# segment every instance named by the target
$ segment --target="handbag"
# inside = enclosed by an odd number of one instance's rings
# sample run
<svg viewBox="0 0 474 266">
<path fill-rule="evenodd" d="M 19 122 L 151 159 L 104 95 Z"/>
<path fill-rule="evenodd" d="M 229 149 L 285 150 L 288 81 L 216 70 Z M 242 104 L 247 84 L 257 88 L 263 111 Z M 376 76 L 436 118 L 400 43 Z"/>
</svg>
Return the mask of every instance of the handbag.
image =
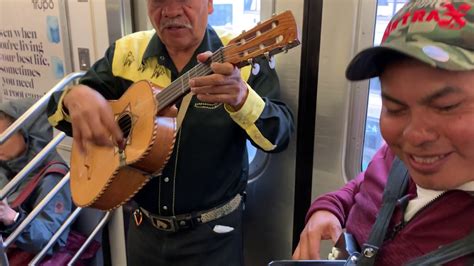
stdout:
<svg viewBox="0 0 474 266">
<path fill-rule="evenodd" d="M 43 266 L 66 266 L 68 263 L 86 240 L 85 236 L 75 231 L 71 230 L 69 233 L 66 244 L 56 251 L 51 255 L 46 255 L 38 265 Z M 23 250 L 15 246 L 7 248 L 7 253 L 9 265 L 14 266 L 25 266 L 37 255 Z M 93 240 L 83 253 L 80 256 L 74 265 L 83 266 L 87 265 L 87 261 L 93 258 L 100 247 L 100 242 Z"/>
</svg>

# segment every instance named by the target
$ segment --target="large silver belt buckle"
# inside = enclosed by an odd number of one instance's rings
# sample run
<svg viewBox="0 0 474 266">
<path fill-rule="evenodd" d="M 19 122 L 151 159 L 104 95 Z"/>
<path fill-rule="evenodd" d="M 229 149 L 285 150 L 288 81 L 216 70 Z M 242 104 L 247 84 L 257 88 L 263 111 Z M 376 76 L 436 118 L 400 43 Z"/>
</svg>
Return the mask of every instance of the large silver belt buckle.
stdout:
<svg viewBox="0 0 474 266">
<path fill-rule="evenodd" d="M 176 220 L 172 218 L 156 217 L 152 217 L 153 224 L 159 229 L 165 231 L 175 232 L 177 228 L 176 224 Z"/>
</svg>

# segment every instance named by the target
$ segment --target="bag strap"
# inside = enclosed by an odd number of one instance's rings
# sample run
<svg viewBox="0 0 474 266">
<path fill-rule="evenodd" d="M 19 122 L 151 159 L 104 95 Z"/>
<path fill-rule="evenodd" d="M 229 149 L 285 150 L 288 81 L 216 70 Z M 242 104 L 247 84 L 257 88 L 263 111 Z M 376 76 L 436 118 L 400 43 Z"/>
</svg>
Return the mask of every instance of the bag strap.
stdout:
<svg viewBox="0 0 474 266">
<path fill-rule="evenodd" d="M 397 203 L 398 199 L 402 196 L 406 189 L 408 184 L 408 171 L 401 160 L 397 156 L 392 164 L 387 183 L 384 190 L 381 208 L 378 213 L 367 242 L 362 247 L 361 255 L 358 260 L 357 265 L 362 265 L 367 266 L 374 265 L 376 256 L 381 245 L 385 237 L 389 224 Z"/>
<path fill-rule="evenodd" d="M 461 239 L 451 243 L 443 246 L 438 249 L 426 254 L 411 261 L 406 266 L 425 265 L 442 265 L 446 263 L 461 257 L 474 253 L 474 231 L 473 231 L 465 237 Z"/>
<path fill-rule="evenodd" d="M 54 173 L 65 175 L 68 172 L 64 169 L 66 168 L 60 167 L 50 168 L 52 165 L 57 164 L 67 167 L 65 163 L 57 161 L 51 161 L 42 168 L 28 183 L 25 187 L 20 193 L 16 199 L 12 202 L 11 206 L 12 208 L 16 208 L 22 204 L 29 196 L 33 191 L 41 179 L 41 178 L 47 174 Z"/>
</svg>

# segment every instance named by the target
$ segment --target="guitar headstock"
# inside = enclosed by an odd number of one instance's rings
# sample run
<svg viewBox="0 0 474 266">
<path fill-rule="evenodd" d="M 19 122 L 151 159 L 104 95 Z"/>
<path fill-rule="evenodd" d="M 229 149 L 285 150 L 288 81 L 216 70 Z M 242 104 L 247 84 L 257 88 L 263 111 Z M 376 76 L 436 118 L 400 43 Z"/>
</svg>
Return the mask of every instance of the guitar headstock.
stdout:
<svg viewBox="0 0 474 266">
<path fill-rule="evenodd" d="M 286 51 L 300 44 L 297 26 L 293 15 L 290 11 L 286 11 L 274 16 L 270 19 L 260 23 L 250 30 L 244 32 L 230 41 L 223 51 L 225 62 L 229 62 L 240 67 L 247 65 L 251 62 L 252 59 L 263 56 L 269 57 L 275 54 Z"/>
</svg>

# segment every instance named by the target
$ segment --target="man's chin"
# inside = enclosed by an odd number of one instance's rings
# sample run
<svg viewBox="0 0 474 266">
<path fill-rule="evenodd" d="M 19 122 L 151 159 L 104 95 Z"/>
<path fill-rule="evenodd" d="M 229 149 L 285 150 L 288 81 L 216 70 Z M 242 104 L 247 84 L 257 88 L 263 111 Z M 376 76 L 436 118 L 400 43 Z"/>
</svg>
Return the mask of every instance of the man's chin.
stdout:
<svg viewBox="0 0 474 266">
<path fill-rule="evenodd" d="M 420 187 L 428 190 L 443 191 L 453 189 L 457 187 L 455 184 L 451 184 L 443 182 L 444 183 L 437 182 L 435 181 L 441 180 L 434 177 L 430 177 L 430 179 L 413 177 L 414 182 Z"/>
</svg>

